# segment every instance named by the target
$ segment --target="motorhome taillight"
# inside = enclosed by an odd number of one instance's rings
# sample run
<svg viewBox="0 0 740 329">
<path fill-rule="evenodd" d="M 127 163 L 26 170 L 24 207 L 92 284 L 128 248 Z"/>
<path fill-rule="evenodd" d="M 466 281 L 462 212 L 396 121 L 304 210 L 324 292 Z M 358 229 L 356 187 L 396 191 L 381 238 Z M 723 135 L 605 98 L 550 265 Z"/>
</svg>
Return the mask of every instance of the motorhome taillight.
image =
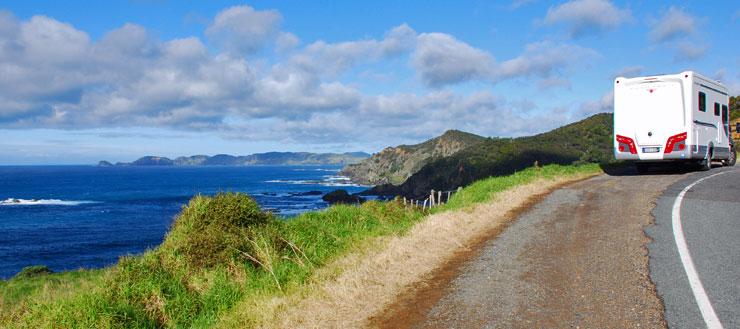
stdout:
<svg viewBox="0 0 740 329">
<path fill-rule="evenodd" d="M 619 148 L 618 148 L 620 152 L 624 152 L 625 148 L 624 149 L 625 144 L 629 149 L 630 154 L 637 154 L 637 149 L 633 139 L 624 136 L 618 135 L 616 135 L 616 139 L 619 144 L 620 142 Z"/>
<path fill-rule="evenodd" d="M 678 150 L 682 150 L 681 151 L 685 149 L 685 142 L 687 138 L 687 134 L 688 133 L 685 132 L 669 137 L 667 141 L 664 153 L 670 153 L 674 151 L 674 146 L 677 146 Z"/>
</svg>

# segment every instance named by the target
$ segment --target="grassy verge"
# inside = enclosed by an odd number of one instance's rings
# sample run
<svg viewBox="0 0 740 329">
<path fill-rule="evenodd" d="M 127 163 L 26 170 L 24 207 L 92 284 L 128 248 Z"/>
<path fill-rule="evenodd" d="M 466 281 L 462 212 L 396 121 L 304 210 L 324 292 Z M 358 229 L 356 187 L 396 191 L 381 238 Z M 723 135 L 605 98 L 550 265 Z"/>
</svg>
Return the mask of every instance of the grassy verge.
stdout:
<svg viewBox="0 0 740 329">
<path fill-rule="evenodd" d="M 0 327 L 201 327 L 214 325 L 226 314 L 231 314 L 235 305 L 254 300 L 269 303 L 269 298 L 289 295 L 301 291 L 324 266 L 350 253 L 373 245 L 368 243 L 377 237 L 402 235 L 426 216 L 421 211 L 405 208 L 399 203 L 368 202 L 360 206 L 334 206 L 322 211 L 306 213 L 288 221 L 280 220 L 260 210 L 255 201 L 243 194 L 229 193 L 210 197 L 198 196 L 192 199 L 176 220 L 162 245 L 139 256 L 122 257 L 117 265 L 102 270 L 69 272 L 0 282 Z M 528 169 L 510 176 L 485 179 L 465 188 L 442 207 L 436 208 L 434 212 L 463 208 L 490 200 L 496 193 L 543 178 L 550 178 L 599 172 L 598 166 L 553 166 Z M 240 312 L 240 324 L 249 326 L 259 324 L 266 315 Z M 266 312 L 265 308 L 253 307 L 254 312 Z"/>
<path fill-rule="evenodd" d="M 432 212 L 439 212 L 465 208 L 483 202 L 489 201 L 495 194 L 516 186 L 528 184 L 538 179 L 548 179 L 601 172 L 600 166 L 596 164 L 587 164 L 578 166 L 570 166 L 550 165 L 538 168 L 529 168 L 508 176 L 496 177 L 480 180 L 468 186 L 458 193 L 455 193 L 448 203 L 440 207 L 434 208 Z"/>
</svg>

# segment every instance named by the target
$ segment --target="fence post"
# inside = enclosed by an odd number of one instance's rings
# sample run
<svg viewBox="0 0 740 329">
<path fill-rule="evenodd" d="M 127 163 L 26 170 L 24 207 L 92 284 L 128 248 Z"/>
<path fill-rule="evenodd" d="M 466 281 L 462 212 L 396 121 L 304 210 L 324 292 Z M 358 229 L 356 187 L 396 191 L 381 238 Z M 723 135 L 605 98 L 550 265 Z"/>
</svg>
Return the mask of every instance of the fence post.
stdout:
<svg viewBox="0 0 740 329">
<path fill-rule="evenodd" d="M 422 211 L 423 210 L 427 209 L 426 208 L 427 203 L 429 199 L 425 199 L 423 203 Z"/>
<path fill-rule="evenodd" d="M 451 193 L 451 191 L 447 191 L 447 195 L 446 202 L 448 203 L 450 199 Z"/>
<path fill-rule="evenodd" d="M 442 194 L 442 191 L 438 191 L 437 199 L 437 203 L 438 205 L 443 203 L 441 201 Z"/>
<path fill-rule="evenodd" d="M 434 206 L 435 202 L 435 192 L 432 188 L 430 195 L 430 208 Z"/>
<path fill-rule="evenodd" d="M 405 208 L 407 201 L 405 195 L 403 198 L 403 203 Z"/>
</svg>

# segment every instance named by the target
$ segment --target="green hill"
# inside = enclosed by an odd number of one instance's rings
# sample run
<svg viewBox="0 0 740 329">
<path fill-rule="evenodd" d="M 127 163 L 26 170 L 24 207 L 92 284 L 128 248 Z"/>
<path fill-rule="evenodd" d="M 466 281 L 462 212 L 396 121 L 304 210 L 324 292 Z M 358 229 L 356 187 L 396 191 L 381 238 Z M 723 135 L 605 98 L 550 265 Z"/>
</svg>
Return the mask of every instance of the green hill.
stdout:
<svg viewBox="0 0 740 329">
<path fill-rule="evenodd" d="M 440 190 L 452 190 L 486 177 L 507 175 L 531 166 L 537 161 L 540 165 L 551 164 L 600 163 L 613 161 L 612 142 L 613 117 L 610 112 L 592 116 L 579 122 L 573 123 L 539 135 L 518 138 L 488 139 L 448 157 L 437 159 L 424 166 L 398 187 L 388 184 L 374 187 L 368 194 L 400 195 L 417 198 L 428 194 L 431 189 Z"/>
<path fill-rule="evenodd" d="M 484 137 L 456 130 L 449 130 L 442 135 L 419 144 L 411 145 L 402 145 L 395 147 L 389 147 L 356 164 L 352 164 L 345 167 L 340 174 L 351 178 L 354 182 L 373 185 L 384 184 L 400 184 L 425 165 L 435 160 L 450 156 L 462 150 L 485 140 Z"/>
</svg>

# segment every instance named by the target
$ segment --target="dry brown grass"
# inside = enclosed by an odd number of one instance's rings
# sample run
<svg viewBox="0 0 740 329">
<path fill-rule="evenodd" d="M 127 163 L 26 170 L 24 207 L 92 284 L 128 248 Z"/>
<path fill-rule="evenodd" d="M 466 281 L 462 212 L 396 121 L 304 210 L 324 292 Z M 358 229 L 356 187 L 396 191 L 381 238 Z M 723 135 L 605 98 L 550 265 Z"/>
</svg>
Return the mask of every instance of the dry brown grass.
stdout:
<svg viewBox="0 0 740 329">
<path fill-rule="evenodd" d="M 490 232 L 504 227 L 510 220 L 512 211 L 526 204 L 532 196 L 544 193 L 556 186 L 566 182 L 582 179 L 590 175 L 585 174 L 553 180 L 539 180 L 495 195 L 491 202 L 480 204 L 468 209 L 434 214 L 415 226 L 405 235 L 376 239 L 319 271 L 313 283 L 293 291 L 283 297 L 264 299 L 252 299 L 235 307 L 235 313 L 222 319 L 220 327 L 305 328 L 359 328 L 368 326 L 370 318 L 380 313 L 403 293 L 429 276 L 432 271 L 442 266 L 458 253 L 464 251 Z M 254 318 L 254 309 L 261 309 L 260 317 Z"/>
</svg>

